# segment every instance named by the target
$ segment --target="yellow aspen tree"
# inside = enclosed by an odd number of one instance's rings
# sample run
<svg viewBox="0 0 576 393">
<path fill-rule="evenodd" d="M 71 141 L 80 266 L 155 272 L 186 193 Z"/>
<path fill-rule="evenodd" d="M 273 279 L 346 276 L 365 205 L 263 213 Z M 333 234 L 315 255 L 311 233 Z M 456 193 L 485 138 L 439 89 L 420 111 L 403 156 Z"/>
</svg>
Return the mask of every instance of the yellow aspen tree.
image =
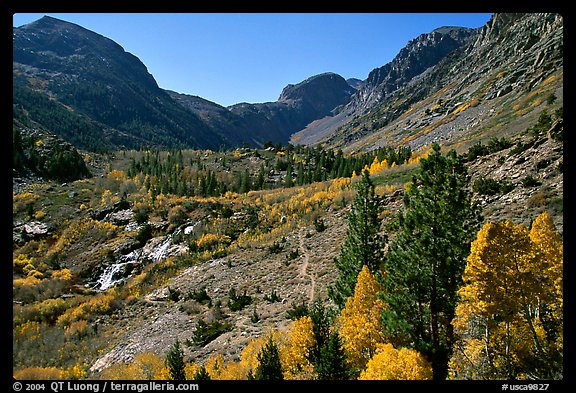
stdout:
<svg viewBox="0 0 576 393">
<path fill-rule="evenodd" d="M 166 372 L 163 358 L 151 352 L 144 352 L 136 355 L 130 363 L 124 364 L 117 364 L 102 371 L 101 376 L 103 379 L 122 380 L 149 380 L 164 379 Z"/>
<path fill-rule="evenodd" d="M 559 246 L 558 239 L 550 234 L 554 232 L 544 215 L 537 219 L 531 231 L 525 225 L 515 225 L 509 220 L 498 224 L 488 223 L 483 226 L 472 246 L 463 278 L 465 284 L 458 292 L 460 299 L 456 309 L 456 317 L 453 323 L 459 337 L 451 363 L 451 378 L 553 378 L 561 373 L 561 354 L 556 347 L 549 340 L 558 341 L 558 324 L 551 311 L 559 301 L 549 294 L 559 278 L 550 271 L 549 255 L 558 255 L 557 251 L 546 251 L 538 242 Z M 478 339 L 482 342 L 483 356 L 478 356 Z"/>
<path fill-rule="evenodd" d="M 195 362 L 190 362 L 192 363 L 186 363 L 185 366 L 185 371 L 186 379 L 188 380 L 192 380 L 195 374 L 200 370 L 200 366 Z"/>
<path fill-rule="evenodd" d="M 412 349 L 405 348 L 395 349 L 392 344 L 387 343 L 385 344 L 378 344 L 375 355 L 368 361 L 366 369 L 361 372 L 359 380 L 429 380 L 433 378 L 432 368 L 429 362 L 418 352 Z"/>
<path fill-rule="evenodd" d="M 539 248 L 542 253 L 542 259 L 541 272 L 546 279 L 553 284 L 550 286 L 549 303 L 556 303 L 554 311 L 561 315 L 563 307 L 563 243 L 562 236 L 557 233 L 556 228 L 548 213 L 544 212 L 537 217 L 533 223 L 530 232 L 530 238 L 535 245 Z"/>
<path fill-rule="evenodd" d="M 209 375 L 212 380 L 218 380 L 223 379 L 222 376 L 224 369 L 225 371 L 226 364 L 224 358 L 222 354 L 216 353 L 218 354 L 211 355 L 206 361 L 205 368 Z"/>
<path fill-rule="evenodd" d="M 538 216 L 532 224 L 530 232 L 530 239 L 540 252 L 540 264 L 535 268 L 538 275 L 537 279 L 541 284 L 541 289 L 545 292 L 540 294 L 534 312 L 541 322 L 547 338 L 543 343 L 546 348 L 542 348 L 550 361 L 561 364 L 563 347 L 563 241 L 548 213 L 544 212 Z"/>
<path fill-rule="evenodd" d="M 380 165 L 380 163 L 377 156 L 376 156 L 370 166 L 369 170 L 370 174 L 373 174 L 379 172 L 381 168 Z"/>
<path fill-rule="evenodd" d="M 241 354 L 240 362 L 244 377 L 243 379 L 248 377 L 249 373 L 253 373 L 256 368 L 258 364 L 257 356 L 266 342 L 266 337 L 263 336 L 250 339 L 247 344 L 244 348 Z"/>
<path fill-rule="evenodd" d="M 350 365 L 358 372 L 364 369 L 367 363 L 376 352 L 377 344 L 384 343 L 384 335 L 382 334 L 381 317 L 381 312 L 385 308 L 385 304 L 378 298 L 378 293 L 382 290 L 381 286 L 370 272 L 366 264 L 364 265 L 359 273 L 353 296 L 349 297 L 344 308 L 341 312 L 339 319 L 340 326 L 339 331 L 343 341 L 343 347 L 347 354 Z"/>
<path fill-rule="evenodd" d="M 308 359 L 312 346 L 316 343 L 313 330 L 313 322 L 310 316 L 304 316 L 294 322 L 288 332 L 286 341 L 281 349 L 281 355 L 283 366 L 285 379 L 312 379 L 314 372 L 313 366 Z"/>
</svg>

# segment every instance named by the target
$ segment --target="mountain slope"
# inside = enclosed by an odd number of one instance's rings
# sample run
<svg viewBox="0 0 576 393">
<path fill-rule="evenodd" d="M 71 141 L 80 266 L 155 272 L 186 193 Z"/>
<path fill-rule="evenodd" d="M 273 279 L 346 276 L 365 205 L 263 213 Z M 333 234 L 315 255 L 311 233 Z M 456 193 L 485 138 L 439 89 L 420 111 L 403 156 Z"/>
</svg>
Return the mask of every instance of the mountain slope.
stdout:
<svg viewBox="0 0 576 393">
<path fill-rule="evenodd" d="M 169 147 L 203 147 L 214 148 L 233 145 L 238 142 L 233 136 L 217 134 L 191 112 L 176 103 L 160 88 L 140 60 L 109 39 L 74 24 L 49 17 L 44 17 L 37 21 L 15 29 L 13 33 L 13 67 L 15 116 L 26 117 L 41 124 L 46 124 L 49 131 L 73 142 L 79 147 L 87 149 L 101 148 L 136 147 L 142 144 Z M 63 127 L 50 122 L 54 109 L 67 109 L 76 122 L 81 118 L 92 126 L 90 132 L 83 133 L 83 128 L 73 125 Z M 38 110 L 36 103 L 43 96 L 52 101 L 51 107 Z M 91 142 L 84 141 L 92 136 Z M 99 140 L 99 146 L 92 145 Z"/>
<path fill-rule="evenodd" d="M 112 40 L 74 24 L 49 17 L 44 18 L 13 30 L 13 44 L 14 116 L 24 124 L 34 122 L 80 148 L 91 150 L 103 150 L 144 146 L 202 148 L 232 147 L 242 145 L 261 146 L 266 142 L 287 143 L 291 134 L 305 127 L 309 122 L 329 114 L 339 105 L 346 104 L 355 90 L 339 74 L 327 73 L 313 76 L 302 82 L 285 88 L 276 102 L 256 104 L 241 103 L 227 108 L 198 97 L 162 90 L 141 61 Z"/>
<path fill-rule="evenodd" d="M 349 103 L 333 116 L 329 116 L 313 123 L 293 137 L 291 141 L 304 144 L 316 143 L 352 117 L 363 113 L 409 83 L 414 78 L 436 64 L 449 53 L 465 44 L 477 34 L 477 29 L 458 27 L 441 27 L 427 34 L 422 34 L 409 42 L 394 58 L 391 62 L 370 72 L 367 79 L 360 84 L 357 83 L 358 90 L 350 99 Z"/>
<path fill-rule="evenodd" d="M 403 86 L 393 91 L 386 90 L 388 83 L 369 90 L 365 87 L 353 96 L 350 103 L 337 115 L 314 123 L 293 137 L 292 142 L 308 144 L 322 143 L 351 150 L 371 149 L 388 144 L 397 145 L 408 144 L 415 149 L 435 141 L 465 149 L 472 144 L 496 134 L 521 132 L 537 119 L 548 97 L 554 97 L 558 106 L 562 106 L 563 64 L 563 20 L 559 14 L 495 14 L 487 24 L 466 39 L 464 44 L 446 55 L 434 66 L 413 77 Z"/>
</svg>

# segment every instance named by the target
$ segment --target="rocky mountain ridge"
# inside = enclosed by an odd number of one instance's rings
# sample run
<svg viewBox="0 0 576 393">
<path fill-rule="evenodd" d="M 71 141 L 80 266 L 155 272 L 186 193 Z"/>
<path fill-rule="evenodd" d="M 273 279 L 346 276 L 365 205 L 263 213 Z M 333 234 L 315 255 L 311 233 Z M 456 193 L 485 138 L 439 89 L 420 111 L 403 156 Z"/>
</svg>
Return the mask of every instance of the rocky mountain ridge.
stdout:
<svg viewBox="0 0 576 393">
<path fill-rule="evenodd" d="M 311 305 L 315 299 L 327 299 L 326 290 L 337 278 L 334 262 L 345 236 L 351 191 L 343 191 L 339 201 L 329 198 L 327 183 L 247 193 L 218 198 L 179 198 L 169 195 L 159 196 L 158 211 L 152 210 L 144 224 L 136 218 L 148 196 L 144 191 L 138 209 L 119 197 L 124 192 L 137 194 L 133 180 L 104 168 L 94 172 L 92 160 L 90 168 L 96 176 L 76 182 L 19 185 L 14 201 L 13 232 L 14 255 L 30 256 L 31 268 L 43 269 L 42 261 L 79 272 L 76 285 L 60 297 L 52 286 L 35 295 L 29 287 L 21 285 L 15 290 L 14 315 L 21 319 L 32 314 L 30 297 L 41 303 L 74 302 L 71 311 L 83 301 L 113 297 L 123 291 L 126 296 L 113 302 L 111 311 L 86 317 L 85 325 L 74 324 L 75 329 L 52 326 L 41 338 L 41 347 L 19 342 L 13 358 L 36 356 L 47 348 L 68 349 L 71 342 L 97 342 L 91 347 L 80 347 L 90 377 L 104 377 L 142 353 L 152 353 L 162 359 L 178 337 L 187 360 L 203 364 L 209 357 L 219 354 L 226 360 L 236 360 L 251 338 L 263 337 L 274 329 L 286 329 L 291 322 L 288 313 L 295 304 Z M 409 145 L 415 149 L 439 141 L 445 150 L 454 147 L 465 155 L 475 199 L 481 203 L 486 223 L 510 219 L 528 226 L 543 211 L 549 212 L 561 235 L 563 231 L 563 98 L 562 17 L 554 14 L 495 15 L 488 24 L 467 38 L 469 44 L 463 44 L 414 77 L 404 77 L 401 87 L 393 91 L 392 79 L 375 72 L 373 81 L 381 79 L 383 95 L 378 99 L 376 82 L 367 97 L 375 103 L 357 113 L 351 104 L 355 94 L 336 74 L 325 73 L 284 89 L 276 103 L 242 104 L 232 110 L 198 97 L 163 91 L 180 109 L 193 113 L 206 127 L 224 132 L 230 123 L 239 134 L 254 120 L 262 121 L 262 137 L 265 124 L 289 124 L 302 108 L 326 116 L 309 123 L 325 134 L 301 134 L 301 141 L 323 142 L 355 152 L 387 145 Z M 15 64 L 15 78 L 24 84 L 17 92 L 17 105 L 37 101 L 82 126 L 100 127 L 113 136 L 118 130 L 91 120 L 78 109 L 42 94 L 55 94 L 42 76 L 50 74 L 63 84 L 66 77 L 38 66 Z M 237 224 L 243 233 L 248 224 L 250 206 L 258 204 L 267 206 L 258 217 L 258 228 L 267 226 L 262 236 L 225 249 L 226 253 L 182 266 L 192 243 L 186 236 L 201 235 L 201 226 L 229 230 Z M 416 166 L 407 165 L 373 176 L 385 206 L 384 224 L 402 207 L 403 186 Z M 220 173 L 249 164 L 261 165 L 265 153 L 279 158 L 274 151 L 240 149 L 225 153 L 196 152 L 198 162 Z M 62 141 L 42 132 L 43 125 L 17 112 L 15 125 L 34 132 L 22 134 L 39 150 Z M 205 345 L 193 342 L 201 320 L 207 323 L 219 322 L 229 328 Z M 313 106 L 315 89 L 305 91 L 316 83 L 329 84 L 335 101 L 323 108 Z M 236 311 L 229 306 L 230 288 L 252 297 L 251 305 Z M 306 200 L 313 205 L 311 213 L 285 217 L 288 205 Z M 120 153 L 112 159 L 116 168 L 128 168 L 128 159 Z M 213 303 L 201 302 L 191 296 L 204 290 Z M 366 82 L 345 81 L 362 92 Z M 311 224 L 313 215 L 322 219 L 322 230 Z M 43 285 L 60 285 L 58 280 L 46 277 Z M 48 54 L 63 59 L 68 56 L 64 46 L 59 55 Z M 171 276 L 163 274 L 173 269 L 178 272 Z M 115 268 L 125 269 L 115 278 Z M 451 27 L 435 32 L 444 35 Z"/>
<path fill-rule="evenodd" d="M 142 62 L 113 41 L 77 25 L 49 17 L 44 17 L 36 21 L 13 30 L 13 72 L 15 117 L 35 122 L 82 149 L 95 150 L 125 147 L 134 147 L 156 141 L 166 146 L 210 147 L 214 148 L 230 143 L 224 135 L 217 134 L 211 130 L 191 112 L 174 103 L 170 98 L 157 84 Z"/>
<path fill-rule="evenodd" d="M 361 89 L 353 96 L 349 105 L 356 109 L 366 109 L 385 98 L 395 91 L 404 86 L 415 77 L 436 64 L 449 53 L 460 47 L 475 37 L 478 29 L 458 27 L 440 27 L 427 34 L 423 34 L 411 40 L 394 58 L 391 62 L 370 72 Z"/>
<path fill-rule="evenodd" d="M 373 70 L 365 81 L 351 79 L 349 83 L 340 76 L 330 72 L 313 76 L 297 84 L 285 86 L 276 102 L 251 104 L 239 103 L 226 108 L 198 97 L 162 90 L 137 57 L 127 52 L 115 42 L 79 26 L 50 17 L 45 17 L 35 22 L 14 29 L 14 75 L 16 116 L 33 121 L 82 149 L 95 150 L 137 147 L 141 146 L 215 148 L 245 145 L 262 146 L 265 142 L 286 143 L 291 135 L 324 118 L 329 119 L 336 114 L 364 110 L 403 86 L 474 36 L 478 29 L 454 27 L 442 27 L 413 39 L 400 52 L 391 63 Z M 61 116 L 68 118 L 64 127 L 53 124 L 54 112 Z M 51 101 L 42 103 L 42 110 L 30 110 L 48 97 Z"/>
<path fill-rule="evenodd" d="M 314 119 L 328 115 L 337 106 L 347 103 L 350 96 L 355 90 L 339 75 L 328 73 L 313 76 L 302 82 L 285 88 L 276 102 L 254 104 L 242 103 L 226 108 L 201 98 L 163 90 L 158 85 L 143 63 L 112 40 L 74 24 L 48 16 L 13 30 L 13 71 L 15 116 L 25 125 L 31 121 L 82 149 L 94 151 L 149 146 L 161 148 L 229 148 L 243 145 L 262 146 L 265 142 L 286 143 L 291 135 Z"/>
<path fill-rule="evenodd" d="M 412 77 L 405 85 L 385 95 L 366 92 L 366 86 L 352 97 L 350 103 L 339 114 L 316 121 L 292 137 L 293 143 L 314 144 L 321 143 L 354 151 L 374 148 L 387 144 L 397 145 L 407 143 L 415 149 L 437 140 L 453 146 L 465 142 L 462 150 L 494 133 L 503 132 L 502 124 L 513 123 L 509 129 L 510 135 L 523 131 L 522 127 L 526 122 L 535 121 L 547 94 L 555 95 L 561 105 L 563 65 L 563 17 L 557 14 L 535 14 L 495 14 L 485 26 L 469 33 L 464 43 L 441 59 L 433 66 Z M 381 86 L 368 91 L 386 91 L 386 82 Z M 371 98 L 372 104 L 364 106 L 358 104 Z"/>
</svg>

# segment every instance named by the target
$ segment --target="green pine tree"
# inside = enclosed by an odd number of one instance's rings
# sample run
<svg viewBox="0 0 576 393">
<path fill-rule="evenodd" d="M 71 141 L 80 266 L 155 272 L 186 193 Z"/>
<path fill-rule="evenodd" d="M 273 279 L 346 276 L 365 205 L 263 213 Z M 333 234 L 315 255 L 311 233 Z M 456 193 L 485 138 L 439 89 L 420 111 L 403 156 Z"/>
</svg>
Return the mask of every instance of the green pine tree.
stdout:
<svg viewBox="0 0 576 393">
<path fill-rule="evenodd" d="M 270 336 L 267 342 L 258 355 L 257 354 L 258 365 L 255 370 L 253 377 L 257 380 L 283 380 L 282 366 L 277 345 Z"/>
<path fill-rule="evenodd" d="M 346 354 L 343 348 L 341 339 L 337 331 L 330 333 L 327 340 L 321 348 L 316 364 L 314 366 L 320 380 L 345 380 L 350 378 L 350 369 L 347 363 L 347 359 Z"/>
<path fill-rule="evenodd" d="M 380 270 L 384 255 L 383 246 L 385 238 L 380 232 L 381 222 L 379 215 L 382 209 L 381 198 L 375 194 L 375 188 L 370 178 L 369 171 L 364 169 L 361 180 L 357 186 L 357 193 L 353 203 L 352 209 L 348 216 L 347 236 L 338 256 L 335 260 L 339 273 L 339 277 L 335 285 L 328 288 L 328 295 L 342 310 L 348 297 L 352 296 L 358 275 L 363 266 L 367 265 L 372 274 L 377 274 Z"/>
<path fill-rule="evenodd" d="M 178 338 L 175 343 L 169 350 L 166 356 L 166 365 L 169 370 L 169 376 L 171 380 L 186 380 L 185 369 L 185 365 L 183 353 L 181 349 Z"/>
<path fill-rule="evenodd" d="M 409 189 L 404 196 L 404 209 L 397 215 L 394 225 L 396 237 L 391 243 L 385 259 L 385 271 L 383 282 L 383 299 L 390 307 L 383 311 L 383 323 L 386 336 L 395 338 L 396 344 L 411 346 L 425 355 L 432 363 L 435 379 L 445 379 L 454 337 L 452 322 L 454 317 L 458 289 L 462 284 L 462 276 L 471 244 L 478 230 L 481 219 L 480 209 L 472 200 L 472 195 L 468 188 L 469 178 L 462 158 L 453 149 L 445 157 L 440 151 L 440 145 L 434 144 L 432 153 L 427 158 L 420 161 L 419 173 L 413 176 Z"/>
<path fill-rule="evenodd" d="M 192 380 L 200 381 L 201 380 L 211 380 L 211 378 L 205 367 L 206 366 L 201 366 L 194 374 L 192 378 Z"/>
</svg>

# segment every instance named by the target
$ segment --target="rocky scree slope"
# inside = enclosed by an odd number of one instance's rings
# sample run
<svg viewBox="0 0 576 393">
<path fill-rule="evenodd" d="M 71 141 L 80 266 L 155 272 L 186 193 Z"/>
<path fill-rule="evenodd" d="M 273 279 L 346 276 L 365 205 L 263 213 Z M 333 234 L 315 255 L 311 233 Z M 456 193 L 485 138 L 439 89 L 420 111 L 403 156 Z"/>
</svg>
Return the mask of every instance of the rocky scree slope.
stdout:
<svg viewBox="0 0 576 393">
<path fill-rule="evenodd" d="M 394 92 L 389 87 L 390 81 L 365 93 L 360 89 L 343 111 L 336 115 L 316 122 L 292 138 L 293 142 L 309 144 L 322 143 L 352 151 L 370 149 L 388 144 L 397 145 L 407 144 L 416 149 L 435 141 L 454 146 L 466 139 L 469 143 L 461 149 L 493 134 L 506 133 L 513 136 L 524 130 L 524 124 L 534 122 L 542 108 L 539 104 L 553 93 L 561 106 L 563 78 L 563 17 L 557 14 L 535 14 L 495 14 L 486 25 L 469 33 L 459 46 L 428 68 L 423 67 Z M 366 106 L 351 104 L 371 101 L 373 104 Z"/>
</svg>

